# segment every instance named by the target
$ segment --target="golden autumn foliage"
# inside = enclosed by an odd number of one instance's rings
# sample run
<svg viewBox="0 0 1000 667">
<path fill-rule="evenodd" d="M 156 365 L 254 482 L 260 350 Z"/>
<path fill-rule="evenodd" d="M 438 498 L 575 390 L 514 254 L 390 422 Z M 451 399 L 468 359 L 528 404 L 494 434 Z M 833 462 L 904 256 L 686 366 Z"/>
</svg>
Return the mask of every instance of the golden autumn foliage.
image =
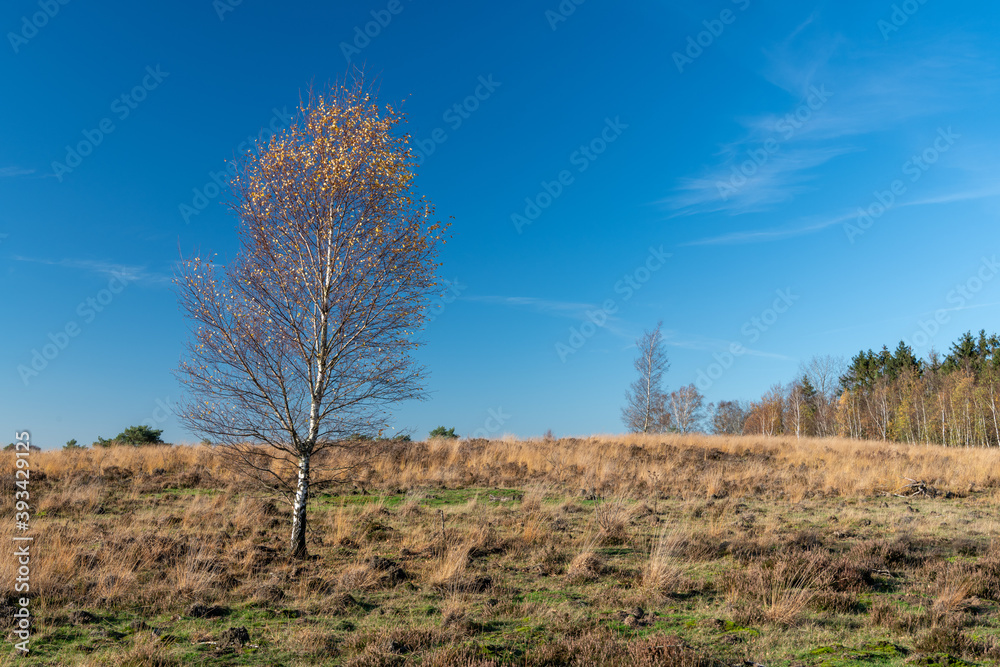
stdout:
<svg viewBox="0 0 1000 667">
<path fill-rule="evenodd" d="M 391 105 L 380 105 L 361 77 L 303 101 L 291 126 L 241 161 L 233 182 L 233 211 L 239 218 L 240 253 L 223 268 L 197 255 L 187 262 L 177 281 L 182 308 L 194 323 L 193 336 L 179 374 L 191 394 L 181 419 L 189 429 L 223 445 L 241 470 L 283 494 L 296 507 L 292 549 L 304 554 L 305 503 L 312 475 L 309 458 L 326 448 L 342 446 L 351 434 L 379 435 L 385 427 L 389 403 L 419 397 L 424 371 L 411 360 L 429 300 L 439 291 L 436 259 L 444 225 L 431 221 L 432 205 L 416 193 L 408 136 L 398 131 L 405 117 Z M 293 465 L 296 476 L 275 475 L 263 451 Z"/>
</svg>

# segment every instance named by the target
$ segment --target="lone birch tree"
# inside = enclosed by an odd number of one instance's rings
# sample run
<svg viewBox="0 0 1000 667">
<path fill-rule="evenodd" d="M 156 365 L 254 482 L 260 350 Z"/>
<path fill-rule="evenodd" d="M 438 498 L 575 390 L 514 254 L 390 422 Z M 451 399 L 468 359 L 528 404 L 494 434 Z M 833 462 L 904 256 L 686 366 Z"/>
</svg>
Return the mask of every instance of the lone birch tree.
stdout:
<svg viewBox="0 0 1000 667">
<path fill-rule="evenodd" d="M 639 375 L 631 384 L 626 393 L 626 404 L 622 411 L 622 419 L 628 429 L 633 432 L 651 433 L 664 431 L 669 427 L 670 415 L 666 405 L 667 397 L 663 388 L 663 376 L 669 368 L 669 362 L 663 347 L 662 322 L 658 322 L 653 331 L 645 331 L 641 337 L 635 341 L 638 351 L 634 366 Z"/>
<path fill-rule="evenodd" d="M 671 417 L 670 427 L 680 433 L 689 433 L 701 430 L 705 417 L 704 397 L 693 383 L 670 393 L 667 403 Z"/>
<path fill-rule="evenodd" d="M 290 127 L 241 160 L 232 184 L 234 211 L 239 219 L 239 251 L 224 268 L 199 255 L 185 261 L 176 281 L 181 308 L 193 322 L 192 336 L 177 374 L 189 392 L 180 420 L 190 429 L 211 439 L 238 469 L 283 495 L 292 507 L 290 555 L 306 557 L 306 510 L 311 484 L 324 469 L 336 471 L 334 448 L 368 446 L 348 437 L 359 433 L 379 438 L 389 422 L 388 404 L 421 396 L 424 371 L 409 355 L 418 343 L 414 333 L 424 324 L 428 300 L 439 292 L 436 258 L 445 225 L 431 221 L 432 206 L 415 192 L 409 137 L 395 132 L 405 119 L 393 106 L 380 106 L 361 77 L 302 102 Z"/>
</svg>

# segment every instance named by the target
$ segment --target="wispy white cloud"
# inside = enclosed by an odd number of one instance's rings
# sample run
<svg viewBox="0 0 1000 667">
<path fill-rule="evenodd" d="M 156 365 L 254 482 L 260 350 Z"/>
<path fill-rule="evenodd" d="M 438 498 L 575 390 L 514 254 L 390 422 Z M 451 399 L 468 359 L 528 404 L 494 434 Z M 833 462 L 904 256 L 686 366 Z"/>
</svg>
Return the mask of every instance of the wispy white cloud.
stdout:
<svg viewBox="0 0 1000 667">
<path fill-rule="evenodd" d="M 32 169 L 28 169 L 16 166 L 9 166 L 5 167 L 0 167 L 0 178 L 11 178 L 30 175 L 35 173 L 36 170 Z"/>
<path fill-rule="evenodd" d="M 811 221 L 801 221 L 798 226 L 732 232 L 679 244 L 682 246 L 729 245 L 775 241 L 782 240 L 821 231 L 827 228 L 857 218 L 857 213 L 853 212 L 822 219 L 815 219 Z"/>
<path fill-rule="evenodd" d="M 682 246 L 731 245 L 778 241 L 819 232 L 833 226 L 856 220 L 860 212 L 856 209 L 826 218 L 817 218 L 801 219 L 797 225 L 786 227 L 739 231 L 699 239 L 680 244 Z M 895 203 L 890 210 L 922 206 L 932 206 L 991 198 L 1000 196 L 1000 185 L 971 189 L 960 189 L 950 192 L 944 192 L 912 201 L 904 201 Z"/>
<path fill-rule="evenodd" d="M 814 23 L 819 14 L 819 7 L 813 10 L 810 16 L 796 27 L 785 39 L 785 43 L 791 43 L 801 32 Z"/>
<path fill-rule="evenodd" d="M 67 268 L 110 276 L 122 276 L 131 281 L 153 284 L 170 284 L 173 276 L 152 271 L 143 266 L 120 264 L 109 262 L 92 260 L 68 259 L 55 260 L 20 256 L 15 255 L 10 258 L 15 261 Z"/>
<path fill-rule="evenodd" d="M 715 352 L 729 350 L 736 341 L 727 340 L 701 336 L 683 336 L 675 331 L 664 332 L 664 344 L 670 347 L 703 352 Z M 750 356 L 787 361 L 796 361 L 796 359 L 782 354 L 748 348 L 745 344 L 740 343 L 746 355 Z"/>
<path fill-rule="evenodd" d="M 580 322 L 593 322 L 592 315 L 601 310 L 603 324 L 598 328 L 630 342 L 634 341 L 636 337 L 631 326 L 624 322 L 617 315 L 604 312 L 600 305 L 586 302 L 578 302 L 564 301 L 519 296 L 515 297 L 495 296 L 461 296 L 458 300 L 483 303 L 515 308 L 526 309 L 548 316 L 568 319 Z"/>
<path fill-rule="evenodd" d="M 492 304 L 504 306 L 530 309 L 544 314 L 581 319 L 587 310 L 598 308 L 594 304 L 582 302 L 572 302 L 542 299 L 533 297 L 476 296 L 462 296 L 459 300 Z"/>
<path fill-rule="evenodd" d="M 662 201 L 674 210 L 674 216 L 716 212 L 743 213 L 766 210 L 775 204 L 791 200 L 797 195 L 812 189 L 816 174 L 811 170 L 835 158 L 859 150 L 852 147 L 820 146 L 785 150 L 769 156 L 758 163 L 747 153 L 732 156 L 713 171 L 697 177 L 683 179 L 674 195 Z"/>
<path fill-rule="evenodd" d="M 581 321 L 590 321 L 585 313 L 599 309 L 595 304 L 542 299 L 529 297 L 476 296 L 460 297 L 461 300 L 492 304 L 509 307 L 528 308 L 550 316 L 563 317 Z M 663 330 L 664 344 L 671 347 L 704 352 L 713 352 L 730 349 L 733 341 L 707 337 L 686 335 L 674 330 Z M 638 328 L 610 314 L 601 329 L 627 342 L 622 349 L 635 348 L 635 340 L 639 337 Z M 796 361 L 796 359 L 782 354 L 749 348 L 744 344 L 745 355 L 783 361 Z"/>
<path fill-rule="evenodd" d="M 711 213 L 739 214 L 771 210 L 819 187 L 819 178 L 830 171 L 823 167 L 841 156 L 861 151 L 864 137 L 897 128 L 906 121 L 966 108 L 970 100 L 1000 90 L 1000 78 L 989 63 L 977 56 L 975 49 L 955 38 L 914 51 L 865 53 L 843 36 L 824 34 L 815 10 L 784 39 L 764 49 L 765 62 L 758 74 L 776 87 L 788 93 L 790 101 L 783 108 L 734 119 L 743 129 L 719 146 L 716 163 L 678 180 L 671 193 L 658 203 L 667 207 L 671 217 Z M 787 231 L 774 237 L 784 238 Z"/>
<path fill-rule="evenodd" d="M 995 197 L 1000 195 L 1000 185 L 995 185 L 972 190 L 960 190 L 953 192 L 927 197 L 915 201 L 900 203 L 899 207 L 934 205 L 961 202 Z"/>
<path fill-rule="evenodd" d="M 948 312 L 954 312 L 984 308 L 989 307 L 993 307 L 1000 305 L 1000 301 L 995 301 L 990 303 L 970 304 L 966 305 L 939 309 Z M 934 311 L 923 314 L 927 316 L 935 314 L 938 311 Z"/>
<path fill-rule="evenodd" d="M 768 352 L 749 348 L 744 345 L 743 348 L 745 355 L 785 361 L 798 361 L 798 359 L 793 357 L 777 353 Z"/>
</svg>

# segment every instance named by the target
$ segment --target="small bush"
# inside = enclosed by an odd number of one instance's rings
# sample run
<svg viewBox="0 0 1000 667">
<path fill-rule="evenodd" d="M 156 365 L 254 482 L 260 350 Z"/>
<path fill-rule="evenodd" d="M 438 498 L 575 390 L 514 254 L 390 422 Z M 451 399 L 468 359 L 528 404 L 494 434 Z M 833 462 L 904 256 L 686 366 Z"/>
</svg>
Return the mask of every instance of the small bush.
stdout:
<svg viewBox="0 0 1000 667">
<path fill-rule="evenodd" d="M 99 436 L 93 446 L 108 447 L 114 445 L 126 445 L 137 446 L 165 444 L 161 438 L 163 431 L 162 429 L 154 429 L 146 425 L 141 425 L 137 426 L 130 426 L 120 433 L 115 438 L 109 439 L 105 439 Z"/>
<path fill-rule="evenodd" d="M 458 438 L 455 432 L 455 428 L 454 427 L 447 429 L 443 426 L 438 426 L 430 432 L 429 437 L 432 438 Z"/>
</svg>

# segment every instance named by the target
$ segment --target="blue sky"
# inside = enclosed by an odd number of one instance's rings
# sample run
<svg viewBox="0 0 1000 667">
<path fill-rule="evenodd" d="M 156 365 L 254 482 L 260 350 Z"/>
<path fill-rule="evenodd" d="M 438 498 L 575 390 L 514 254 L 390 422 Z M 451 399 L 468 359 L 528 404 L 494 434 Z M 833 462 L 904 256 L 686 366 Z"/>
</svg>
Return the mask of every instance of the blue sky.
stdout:
<svg viewBox="0 0 1000 667">
<path fill-rule="evenodd" d="M 0 249 L 4 321 L 0 363 L 0 427 L 12 442 L 14 429 L 31 429 L 35 444 L 55 448 L 72 437 L 86 444 L 143 421 L 156 425 L 171 442 L 195 441 L 169 412 L 181 391 L 173 375 L 188 331 L 169 282 L 178 258 L 196 251 L 233 256 L 237 224 L 215 186 L 230 159 L 269 126 L 279 129 L 310 84 L 321 87 L 342 76 L 351 62 L 378 78 L 382 101 L 404 104 L 411 134 L 425 153 L 418 182 L 442 218 L 455 217 L 442 272 L 455 286 L 425 331 L 419 359 L 430 370 L 429 401 L 398 406 L 395 426 L 420 436 L 441 423 L 465 434 L 566 435 L 621 431 L 622 394 L 632 378 L 633 339 L 662 319 L 671 360 L 668 389 L 699 381 L 709 400 L 757 397 L 772 384 L 792 380 L 801 362 L 816 354 L 843 355 L 908 339 L 920 354 L 947 347 L 964 330 L 997 330 L 999 160 L 1000 6 L 984 2 L 646 2 L 425 3 L 403 0 L 340 4 L 203 1 L 162 5 L 13 0 L 0 13 L 6 102 L 0 108 Z"/>
</svg>

